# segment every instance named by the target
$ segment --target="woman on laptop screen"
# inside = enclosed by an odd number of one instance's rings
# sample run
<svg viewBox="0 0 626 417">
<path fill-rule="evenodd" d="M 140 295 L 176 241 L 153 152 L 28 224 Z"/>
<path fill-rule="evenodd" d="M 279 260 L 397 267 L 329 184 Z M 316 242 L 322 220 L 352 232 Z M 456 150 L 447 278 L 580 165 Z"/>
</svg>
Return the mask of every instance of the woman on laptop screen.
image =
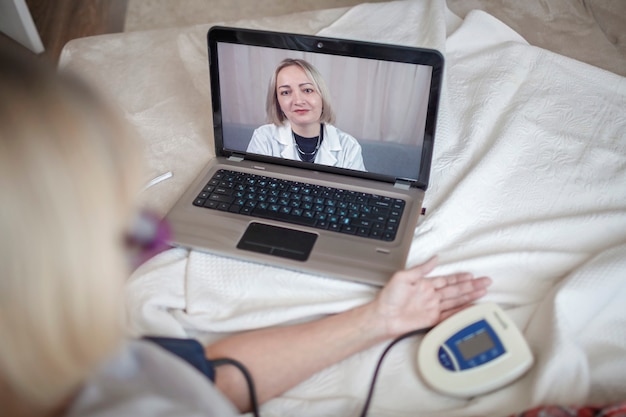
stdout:
<svg viewBox="0 0 626 417">
<path fill-rule="evenodd" d="M 275 70 L 269 84 L 266 107 L 269 123 L 256 129 L 248 146 L 247 152 L 357 170 L 366 171 L 361 153 L 361 147 L 355 138 L 333 126 L 335 116 L 330 103 L 330 95 L 323 79 L 318 70 L 305 60 L 288 58 L 282 61 Z"/>
</svg>

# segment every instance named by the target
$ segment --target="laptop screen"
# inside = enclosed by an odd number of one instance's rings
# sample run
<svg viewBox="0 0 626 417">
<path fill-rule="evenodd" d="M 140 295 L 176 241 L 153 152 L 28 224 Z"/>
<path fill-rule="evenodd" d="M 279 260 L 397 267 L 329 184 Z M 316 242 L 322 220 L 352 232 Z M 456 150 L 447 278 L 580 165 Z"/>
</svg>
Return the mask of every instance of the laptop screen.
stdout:
<svg viewBox="0 0 626 417">
<path fill-rule="evenodd" d="M 443 64 L 443 57 L 436 51 L 299 35 L 225 28 L 212 28 L 209 33 L 215 136 L 218 151 L 223 155 L 240 154 L 249 158 L 343 172 L 351 175 L 390 180 L 403 179 L 415 181 L 418 187 L 427 188 Z"/>
</svg>

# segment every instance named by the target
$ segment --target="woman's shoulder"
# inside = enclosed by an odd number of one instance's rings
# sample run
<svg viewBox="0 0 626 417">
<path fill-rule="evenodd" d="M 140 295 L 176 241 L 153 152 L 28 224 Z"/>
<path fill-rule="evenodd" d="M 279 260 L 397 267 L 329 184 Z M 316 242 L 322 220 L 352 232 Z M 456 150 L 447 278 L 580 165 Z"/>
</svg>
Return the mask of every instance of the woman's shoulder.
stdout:
<svg viewBox="0 0 626 417">
<path fill-rule="evenodd" d="M 88 381 L 71 407 L 67 417 L 90 416 L 98 409 L 98 416 L 104 417 L 122 415 L 145 416 L 153 415 L 156 410 L 150 408 L 151 403 L 161 411 L 171 408 L 172 412 L 180 410 L 181 404 L 188 413 L 182 416 L 206 415 L 233 416 L 237 415 L 234 409 L 209 381 L 206 377 L 185 362 L 157 346 L 145 341 L 130 341 L 104 364 Z"/>
<path fill-rule="evenodd" d="M 336 136 L 342 143 L 348 142 L 358 144 L 358 142 L 353 136 L 348 133 L 345 132 L 333 125 L 329 124 L 325 124 L 325 129 L 328 134 Z"/>
<path fill-rule="evenodd" d="M 267 123 L 269 124 L 262 125 L 256 128 L 254 132 L 275 132 L 281 129 L 285 129 L 286 128 L 283 124 L 279 126 L 273 123 Z"/>
</svg>

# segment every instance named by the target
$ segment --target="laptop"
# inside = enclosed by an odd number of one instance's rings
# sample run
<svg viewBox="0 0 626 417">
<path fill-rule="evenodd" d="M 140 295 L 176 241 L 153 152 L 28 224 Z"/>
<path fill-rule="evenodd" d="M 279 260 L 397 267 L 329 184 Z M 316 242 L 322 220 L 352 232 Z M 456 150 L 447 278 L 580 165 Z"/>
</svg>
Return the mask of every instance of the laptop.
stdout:
<svg viewBox="0 0 626 417">
<path fill-rule="evenodd" d="M 404 268 L 428 184 L 444 65 L 442 54 L 434 50 L 305 35 L 225 27 L 212 27 L 207 34 L 215 150 L 216 154 L 171 209 L 166 218 L 172 229 L 174 245 L 309 273 L 381 286 L 397 271 Z"/>
</svg>

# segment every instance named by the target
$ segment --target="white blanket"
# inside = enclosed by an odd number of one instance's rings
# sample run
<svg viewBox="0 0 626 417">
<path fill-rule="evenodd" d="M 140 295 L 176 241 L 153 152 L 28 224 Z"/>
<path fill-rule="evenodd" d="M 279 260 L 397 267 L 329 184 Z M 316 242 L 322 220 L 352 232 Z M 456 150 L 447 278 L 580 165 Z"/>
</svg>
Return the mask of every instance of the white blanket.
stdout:
<svg viewBox="0 0 626 417">
<path fill-rule="evenodd" d="M 443 0 L 422 0 L 357 5 L 320 32 L 324 35 L 438 48 L 446 55 L 446 72 L 430 187 L 426 194 L 427 213 L 417 228 L 408 262 L 410 266 L 438 253 L 441 261 L 436 273 L 466 270 L 491 277 L 495 281 L 486 299 L 503 305 L 523 331 L 536 357 L 536 364 L 524 378 L 496 392 L 467 400 L 451 398 L 431 392 L 424 384 L 414 366 L 419 337 L 398 344 L 383 363 L 370 416 L 502 416 L 543 404 L 600 404 L 626 399 L 626 78 L 527 44 L 518 34 L 485 12 L 472 12 L 462 21 L 449 13 Z M 129 282 L 127 303 L 133 332 L 178 336 L 192 335 L 207 341 L 238 331 L 311 319 L 347 309 L 372 299 L 377 289 L 176 248 L 160 255 L 138 269 Z M 263 407 L 263 416 L 350 416 L 359 413 L 382 344 L 326 369 Z M 175 46 L 188 78 L 185 94 L 172 98 L 181 114 L 208 96 L 203 26 L 170 34 L 178 36 Z M 160 129 L 206 132 L 205 124 L 179 114 L 168 114 L 176 107 L 165 102 L 137 113 L 127 108 L 127 115 L 143 133 L 163 134 Z M 152 149 L 151 167 L 177 172 L 180 162 Z M 197 139 L 195 132 L 185 138 L 204 152 L 211 147 Z M 171 191 L 167 203 L 183 190 L 178 188 Z M 153 196 L 154 205 L 163 201 Z M 191 180 L 192 172 L 182 177 Z"/>
</svg>

